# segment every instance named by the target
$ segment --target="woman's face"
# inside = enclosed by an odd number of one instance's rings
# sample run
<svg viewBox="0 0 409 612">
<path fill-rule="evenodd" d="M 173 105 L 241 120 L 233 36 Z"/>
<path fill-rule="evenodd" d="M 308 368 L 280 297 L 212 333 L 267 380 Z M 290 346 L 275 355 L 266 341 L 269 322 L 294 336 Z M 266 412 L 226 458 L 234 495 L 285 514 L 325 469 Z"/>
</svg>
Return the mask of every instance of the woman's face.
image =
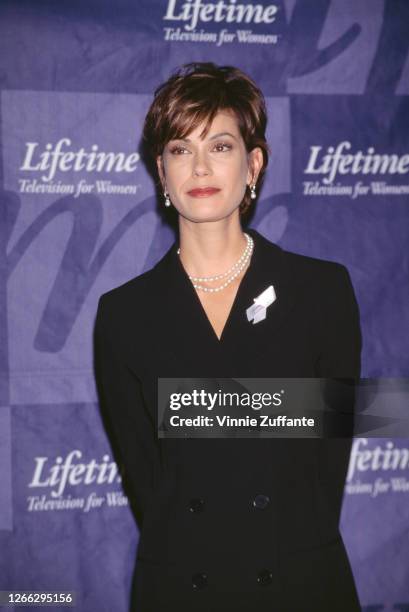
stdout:
<svg viewBox="0 0 409 612">
<path fill-rule="evenodd" d="M 187 219 L 196 222 L 216 221 L 231 215 L 239 206 L 244 196 L 246 185 L 251 183 L 258 175 L 263 161 L 261 149 L 257 147 L 248 155 L 234 115 L 227 111 L 220 111 L 215 117 L 205 138 L 201 140 L 199 136 L 205 125 L 200 125 L 183 140 L 178 139 L 172 140 L 165 146 L 162 156 L 156 158 L 163 188 L 168 192 L 172 203 L 181 215 Z M 205 188 L 209 191 L 199 191 Z"/>
</svg>

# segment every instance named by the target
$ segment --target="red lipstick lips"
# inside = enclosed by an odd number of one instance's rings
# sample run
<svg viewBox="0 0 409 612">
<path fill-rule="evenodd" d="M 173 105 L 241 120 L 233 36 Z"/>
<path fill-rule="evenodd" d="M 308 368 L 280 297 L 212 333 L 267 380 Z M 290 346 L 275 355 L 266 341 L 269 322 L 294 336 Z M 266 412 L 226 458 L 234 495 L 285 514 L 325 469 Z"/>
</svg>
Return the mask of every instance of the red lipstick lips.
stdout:
<svg viewBox="0 0 409 612">
<path fill-rule="evenodd" d="M 190 196 L 195 197 L 201 198 L 204 197 L 208 197 L 220 191 L 220 190 L 221 189 L 208 187 L 209 188 L 198 188 L 190 190 L 188 193 Z"/>
</svg>

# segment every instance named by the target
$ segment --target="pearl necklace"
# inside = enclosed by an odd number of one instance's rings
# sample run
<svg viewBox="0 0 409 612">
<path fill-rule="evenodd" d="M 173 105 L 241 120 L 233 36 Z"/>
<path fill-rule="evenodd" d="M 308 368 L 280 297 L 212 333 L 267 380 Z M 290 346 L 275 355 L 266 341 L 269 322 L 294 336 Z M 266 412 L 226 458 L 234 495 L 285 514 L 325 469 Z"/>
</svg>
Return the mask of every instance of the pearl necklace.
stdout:
<svg viewBox="0 0 409 612">
<path fill-rule="evenodd" d="M 225 273 L 206 277 L 196 277 L 188 275 L 189 279 L 192 281 L 195 288 L 207 292 L 216 292 L 221 290 L 228 286 L 243 270 L 247 266 L 252 254 L 254 246 L 254 242 L 250 235 L 244 233 L 247 241 L 247 245 L 240 259 Z M 206 282 L 224 278 L 229 275 L 230 274 L 229 278 L 221 285 L 213 288 L 205 287 L 196 283 L 196 281 L 202 282 Z M 180 247 L 176 252 L 180 256 Z"/>
</svg>

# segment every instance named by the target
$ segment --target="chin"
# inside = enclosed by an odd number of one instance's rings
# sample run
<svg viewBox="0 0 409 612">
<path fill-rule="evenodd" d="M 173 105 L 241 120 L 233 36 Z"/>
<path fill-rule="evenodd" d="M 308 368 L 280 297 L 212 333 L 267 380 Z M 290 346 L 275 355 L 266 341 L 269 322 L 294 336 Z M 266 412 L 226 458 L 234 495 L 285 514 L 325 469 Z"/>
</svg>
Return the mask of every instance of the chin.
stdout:
<svg viewBox="0 0 409 612">
<path fill-rule="evenodd" d="M 213 222 L 222 220 L 230 216 L 238 209 L 238 205 L 232 208 L 223 208 L 223 209 L 219 206 L 213 204 L 208 206 L 196 207 L 194 211 L 191 207 L 183 211 L 179 211 L 179 214 L 188 220 L 194 222 Z"/>
</svg>

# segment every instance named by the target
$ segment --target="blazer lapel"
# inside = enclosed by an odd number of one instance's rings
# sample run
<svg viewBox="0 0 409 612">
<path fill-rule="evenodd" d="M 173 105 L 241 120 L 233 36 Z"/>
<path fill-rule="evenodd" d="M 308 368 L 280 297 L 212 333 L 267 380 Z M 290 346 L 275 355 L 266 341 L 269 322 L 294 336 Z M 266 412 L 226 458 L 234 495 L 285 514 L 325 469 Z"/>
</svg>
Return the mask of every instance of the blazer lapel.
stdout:
<svg viewBox="0 0 409 612">
<path fill-rule="evenodd" d="M 191 376 L 202 375 L 201 372 L 209 369 L 209 363 L 216 365 L 220 353 L 220 349 L 217 338 L 208 320 L 194 288 L 184 269 L 177 253 L 178 245 L 176 241 L 155 267 L 154 284 L 161 292 L 160 306 L 155 314 L 164 349 L 175 359 L 174 365 L 179 371 L 179 375 L 190 376 L 189 372 L 194 372 Z"/>
<path fill-rule="evenodd" d="M 291 271 L 288 266 L 284 252 L 281 248 L 264 238 L 257 230 L 249 229 L 248 233 L 254 238 L 255 246 L 251 263 L 246 275 L 242 280 L 224 337 L 225 343 L 231 345 L 238 342 L 244 347 L 257 349 L 259 343 L 264 344 L 269 341 L 273 342 L 277 334 L 282 332 L 285 322 L 295 302 L 295 289 L 293 285 Z M 272 284 L 277 298 L 268 307 L 265 319 L 256 323 L 247 320 L 246 309 L 254 304 L 254 299 L 267 289 Z"/>
<path fill-rule="evenodd" d="M 179 371 L 182 364 L 186 372 L 194 371 L 193 376 L 238 376 L 234 362 L 244 365 L 249 354 L 268 342 L 273 342 L 276 335 L 281 332 L 286 318 L 295 302 L 295 292 L 291 280 L 291 272 L 286 261 L 285 253 L 281 248 L 267 240 L 255 229 L 249 228 L 245 230 L 254 238 L 254 250 L 250 264 L 240 284 L 220 341 L 214 332 L 192 284 L 177 254 L 178 245 L 176 241 L 154 268 L 154 285 L 158 293 L 157 308 L 154 313 L 164 348 L 176 359 Z M 255 298 L 269 286 L 273 285 L 277 298 L 267 309 L 266 319 L 255 324 L 247 320 L 246 309 L 254 303 Z M 214 374 L 206 374 L 209 370 Z"/>
</svg>

